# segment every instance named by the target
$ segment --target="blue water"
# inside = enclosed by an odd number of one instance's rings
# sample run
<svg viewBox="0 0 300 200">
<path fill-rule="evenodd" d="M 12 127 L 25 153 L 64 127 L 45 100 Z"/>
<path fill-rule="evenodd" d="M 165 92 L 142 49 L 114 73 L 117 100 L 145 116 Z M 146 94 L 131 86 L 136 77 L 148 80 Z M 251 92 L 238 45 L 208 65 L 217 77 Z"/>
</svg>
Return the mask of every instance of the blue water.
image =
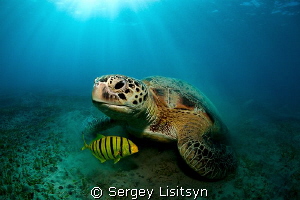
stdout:
<svg viewBox="0 0 300 200">
<path fill-rule="evenodd" d="M 299 84 L 300 48 L 300 29 L 299 24 L 300 2 L 296 0 L 288 1 L 235 1 L 229 0 L 218 2 L 204 0 L 192 1 L 167 0 L 127 1 L 110 1 L 91 0 L 84 4 L 80 4 L 76 1 L 58 0 L 26 0 L 22 1 L 12 0 L 2 0 L 0 4 L 0 18 L 1 22 L 0 37 L 1 95 L 10 92 L 63 89 L 71 93 L 85 94 L 90 92 L 94 77 L 106 74 L 117 73 L 135 77 L 140 79 L 151 75 L 160 75 L 183 79 L 195 85 L 209 95 L 215 92 L 246 100 L 254 98 L 263 101 L 271 101 L 276 104 L 288 104 L 293 107 L 298 105 L 300 90 Z"/>
<path fill-rule="evenodd" d="M 224 0 L 220 1 L 196 0 L 0 0 L 0 9 L 0 164 L 0 197 L 7 199 L 92 199 L 89 192 L 93 186 L 100 186 L 107 189 L 111 186 L 127 188 L 154 188 L 156 192 L 156 199 L 160 199 L 157 193 L 159 187 L 209 188 L 209 199 L 299 199 L 300 121 L 300 0 Z M 94 79 L 105 74 L 122 74 L 139 79 L 149 76 L 157 75 L 178 78 L 193 84 L 209 97 L 218 109 L 231 134 L 239 163 L 236 174 L 220 182 L 207 182 L 194 179 L 181 167 L 176 147 L 148 142 L 138 141 L 139 153 L 121 161 L 116 166 L 111 163 L 101 164 L 90 153 L 80 151 L 83 144 L 81 136 L 82 127 L 94 117 L 99 118 L 103 117 L 100 112 L 93 107 L 90 97 Z M 124 130 L 117 127 L 108 133 L 124 136 Z"/>
</svg>

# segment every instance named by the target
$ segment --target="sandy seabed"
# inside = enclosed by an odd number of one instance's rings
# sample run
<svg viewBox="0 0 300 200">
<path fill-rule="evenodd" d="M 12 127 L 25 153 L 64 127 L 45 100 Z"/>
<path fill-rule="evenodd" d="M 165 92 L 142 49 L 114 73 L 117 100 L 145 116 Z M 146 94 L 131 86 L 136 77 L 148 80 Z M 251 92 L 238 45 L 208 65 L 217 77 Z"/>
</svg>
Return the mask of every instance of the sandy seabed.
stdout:
<svg viewBox="0 0 300 200">
<path fill-rule="evenodd" d="M 101 113 L 93 107 L 90 96 L 66 96 L 59 94 L 35 94 L 29 93 L 21 96 L 0 96 L 0 103 L 0 150 L 0 199 L 94 199 L 91 194 L 91 190 L 95 187 L 102 188 L 102 199 L 172 199 L 176 200 L 193 199 L 300 199 L 300 117 L 287 115 L 278 108 L 277 112 L 267 109 L 251 100 L 237 107 L 236 114 L 225 119 L 231 132 L 233 146 L 236 150 L 238 165 L 236 172 L 223 180 L 211 182 L 199 180 L 183 162 L 177 151 L 176 144 L 162 144 L 146 140 L 135 138 L 129 135 L 119 126 L 101 133 L 107 135 L 118 135 L 128 137 L 140 148 L 138 153 L 122 159 L 116 165 L 110 160 L 102 164 L 87 150 L 81 151 L 83 145 L 82 132 L 89 120 L 103 117 Z M 85 140 L 90 141 L 96 136 L 87 135 Z M 99 195 L 100 191 L 94 190 L 94 195 Z"/>
</svg>

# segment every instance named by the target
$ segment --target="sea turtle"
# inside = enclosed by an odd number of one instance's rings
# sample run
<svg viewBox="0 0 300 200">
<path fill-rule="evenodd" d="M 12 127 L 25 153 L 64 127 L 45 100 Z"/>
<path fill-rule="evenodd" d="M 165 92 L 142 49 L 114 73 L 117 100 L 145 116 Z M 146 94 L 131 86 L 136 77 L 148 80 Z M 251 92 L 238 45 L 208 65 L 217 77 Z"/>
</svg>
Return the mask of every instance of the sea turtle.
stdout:
<svg viewBox="0 0 300 200">
<path fill-rule="evenodd" d="M 219 179 L 223 178 L 231 171 L 235 168 L 235 159 L 234 154 L 231 148 L 228 144 L 227 134 L 228 132 L 227 128 L 220 119 L 214 107 L 206 97 L 199 91 L 191 85 L 185 82 L 176 79 L 157 76 L 150 77 L 140 80 L 122 75 L 106 75 L 95 78 L 92 94 L 92 101 L 97 108 L 109 117 L 109 120 L 103 121 L 97 126 L 106 129 L 117 124 L 123 124 L 127 131 L 135 136 L 154 139 L 162 142 L 177 141 L 178 150 L 185 162 L 195 171 L 202 176 L 209 179 Z"/>
</svg>

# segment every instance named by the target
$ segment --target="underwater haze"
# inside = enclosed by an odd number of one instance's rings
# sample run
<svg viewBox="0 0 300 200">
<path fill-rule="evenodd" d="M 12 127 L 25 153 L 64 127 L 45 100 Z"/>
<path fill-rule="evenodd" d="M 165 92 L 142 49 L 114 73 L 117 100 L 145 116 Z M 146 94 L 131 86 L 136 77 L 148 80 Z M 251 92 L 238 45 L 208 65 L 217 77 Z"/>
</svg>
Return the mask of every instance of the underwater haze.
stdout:
<svg viewBox="0 0 300 200">
<path fill-rule="evenodd" d="M 104 188 L 104 196 L 109 199 L 108 187 L 154 189 L 153 199 L 160 199 L 159 187 L 207 188 L 208 195 L 202 199 L 300 199 L 300 104 L 300 0 L 225 0 L 219 1 L 199 0 L 0 0 L 0 113 L 1 162 L 0 199 L 93 199 L 89 191 L 96 186 Z M 91 94 L 95 78 L 107 74 L 121 74 L 140 79 L 157 75 L 184 80 L 201 90 L 215 105 L 230 130 L 239 165 L 236 174 L 217 182 L 198 180 L 189 175 L 189 169 L 181 169 L 179 157 L 172 146 L 149 143 L 125 134 L 123 128 L 117 127 L 106 134 L 130 137 L 141 150 L 136 154 L 123 159 L 115 165 L 109 161 L 102 164 L 87 151 L 80 151 L 83 144 L 81 133 L 91 121 L 104 116 L 92 105 Z M 194 199 L 177 195 L 169 199 Z M 87 141 L 94 139 L 90 134 Z M 133 199 L 128 196 L 119 199 Z"/>
<path fill-rule="evenodd" d="M 0 62 L 1 70 L 1 94 L 13 92 L 18 93 L 25 90 L 34 92 L 40 90 L 64 89 L 66 93 L 86 94 L 90 92 L 95 77 L 105 74 L 123 74 L 141 79 L 147 76 L 158 75 L 183 79 L 199 87 L 206 92 L 214 92 L 209 88 L 214 88 L 227 95 L 245 99 L 252 98 L 276 103 L 280 105 L 287 104 L 294 108 L 298 103 L 300 90 L 299 83 L 300 50 L 299 10 L 300 6 L 298 1 L 235 1 L 231 0 L 217 1 L 196 0 L 192 1 L 170 0 L 152 0 L 112 1 L 90 0 L 85 3 L 77 0 L 28 0 L 22 1 L 2 0 L 0 10 L 1 28 L 0 32 L 1 56 Z"/>
</svg>

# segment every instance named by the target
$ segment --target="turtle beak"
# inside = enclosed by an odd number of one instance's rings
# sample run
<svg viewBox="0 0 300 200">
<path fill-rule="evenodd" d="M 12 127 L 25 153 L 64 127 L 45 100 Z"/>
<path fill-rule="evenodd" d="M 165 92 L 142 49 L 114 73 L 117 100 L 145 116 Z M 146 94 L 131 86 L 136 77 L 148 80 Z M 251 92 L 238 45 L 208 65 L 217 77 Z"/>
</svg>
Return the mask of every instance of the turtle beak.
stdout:
<svg viewBox="0 0 300 200">
<path fill-rule="evenodd" d="M 104 91 L 105 86 L 106 87 L 104 83 L 95 83 L 92 91 L 92 100 L 98 102 L 102 102 L 102 92 L 100 91 Z"/>
<path fill-rule="evenodd" d="M 108 85 L 104 78 L 100 77 L 101 78 L 96 78 L 94 82 L 94 85 L 92 93 L 92 99 L 94 102 L 101 103 L 118 104 L 120 104 L 119 100 L 118 102 L 119 97 L 109 89 Z"/>
</svg>

